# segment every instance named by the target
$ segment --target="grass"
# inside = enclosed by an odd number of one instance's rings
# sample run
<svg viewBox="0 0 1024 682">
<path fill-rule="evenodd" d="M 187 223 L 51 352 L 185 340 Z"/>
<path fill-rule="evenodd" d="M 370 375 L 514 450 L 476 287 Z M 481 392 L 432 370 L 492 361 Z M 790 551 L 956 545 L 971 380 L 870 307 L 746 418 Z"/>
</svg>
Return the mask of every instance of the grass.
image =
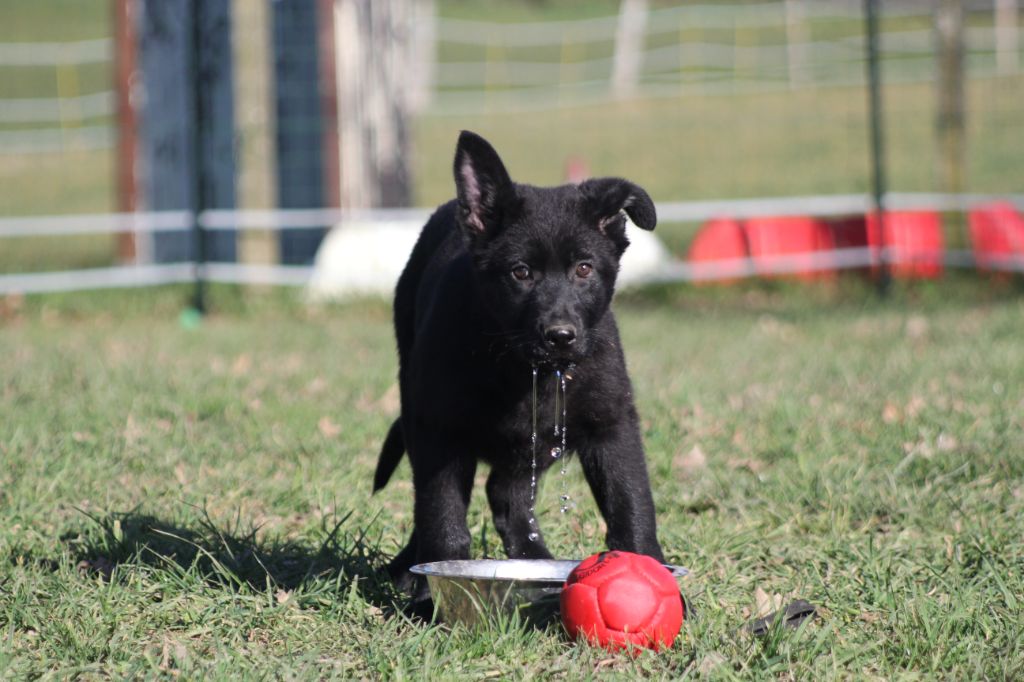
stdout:
<svg viewBox="0 0 1024 682">
<path fill-rule="evenodd" d="M 1020 344 L 1024 304 L 1013 284 L 954 277 L 937 284 L 901 286 L 883 303 L 855 284 L 809 289 L 778 283 L 735 289 L 673 287 L 622 296 L 616 304 L 641 414 L 662 539 L 669 559 L 694 571 L 681 585 L 698 610 L 675 646 L 663 655 L 615 656 L 567 643 L 557 629 L 529 630 L 495 619 L 482 631 L 411 623 L 396 612 L 397 597 L 375 572 L 402 544 L 411 520 L 407 464 L 381 494 L 370 496 L 370 480 L 379 442 L 397 409 L 388 307 L 372 302 L 308 309 L 282 293 L 254 294 L 215 288 L 215 313 L 196 331 L 178 327 L 179 288 L 0 300 L 0 615 L 0 677 L 367 678 L 717 678 L 1017 678 L 1024 674 L 1024 540 L 1024 352 Z M 580 508 L 564 518 L 557 513 L 558 475 L 545 479 L 538 506 L 549 544 L 559 556 L 577 557 L 602 548 L 602 524 L 574 463 L 567 483 Z M 821 617 L 803 628 L 754 639 L 739 629 L 756 614 L 755 593 L 816 603 Z M 479 487 L 469 515 L 475 555 L 501 556 Z"/>
</svg>

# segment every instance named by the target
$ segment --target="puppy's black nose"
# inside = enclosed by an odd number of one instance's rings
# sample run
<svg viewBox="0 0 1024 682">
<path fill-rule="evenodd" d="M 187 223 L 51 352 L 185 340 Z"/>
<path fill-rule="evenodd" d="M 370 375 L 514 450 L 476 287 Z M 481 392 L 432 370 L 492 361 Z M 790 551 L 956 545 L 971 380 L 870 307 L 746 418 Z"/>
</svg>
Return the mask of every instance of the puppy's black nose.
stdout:
<svg viewBox="0 0 1024 682">
<path fill-rule="evenodd" d="M 558 349 L 565 349 L 572 345 L 576 340 L 576 328 L 570 325 L 555 325 L 545 329 L 544 336 L 547 343 L 551 346 Z"/>
</svg>

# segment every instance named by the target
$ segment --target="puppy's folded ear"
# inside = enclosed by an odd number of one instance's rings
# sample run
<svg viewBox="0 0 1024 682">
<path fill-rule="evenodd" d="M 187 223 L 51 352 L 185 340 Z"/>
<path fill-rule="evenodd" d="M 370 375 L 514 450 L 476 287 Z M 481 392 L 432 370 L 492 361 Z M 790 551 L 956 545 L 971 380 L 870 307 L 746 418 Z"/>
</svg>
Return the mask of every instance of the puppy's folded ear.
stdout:
<svg viewBox="0 0 1024 682">
<path fill-rule="evenodd" d="M 624 210 L 634 224 L 645 230 L 654 230 L 657 220 L 655 206 L 647 192 L 636 184 L 620 178 L 597 178 L 584 181 L 578 186 L 600 231 L 607 234 L 610 227 L 622 225 L 621 214 Z"/>
<path fill-rule="evenodd" d="M 458 203 L 457 219 L 461 226 L 473 237 L 492 236 L 499 229 L 503 211 L 513 191 L 512 182 L 498 154 L 485 139 L 469 131 L 462 131 L 458 141 L 454 162 L 454 173 Z"/>
</svg>

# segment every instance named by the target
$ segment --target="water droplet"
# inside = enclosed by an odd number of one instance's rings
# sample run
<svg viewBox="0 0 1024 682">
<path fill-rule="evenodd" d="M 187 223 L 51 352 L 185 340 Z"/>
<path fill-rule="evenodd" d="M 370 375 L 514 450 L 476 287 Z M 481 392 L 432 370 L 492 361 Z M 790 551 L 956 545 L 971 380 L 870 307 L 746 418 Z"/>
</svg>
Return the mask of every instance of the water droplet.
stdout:
<svg viewBox="0 0 1024 682">
<path fill-rule="evenodd" d="M 554 426 L 553 435 L 557 437 L 560 432 L 559 411 L 560 413 L 560 396 L 564 401 L 564 387 L 560 392 L 559 388 L 565 384 L 560 370 L 556 370 L 555 375 L 555 384 L 554 407 L 555 411 L 554 418 Z M 564 418 L 561 424 L 564 425 Z"/>
<path fill-rule="evenodd" d="M 537 398 L 538 394 L 537 389 L 537 379 L 538 371 L 536 367 L 532 367 L 532 422 L 531 445 L 531 480 L 530 503 L 528 523 L 531 529 L 536 529 L 537 525 L 535 514 L 535 508 L 537 481 L 536 477 L 537 463 Z M 535 541 L 540 538 L 536 530 L 531 530 L 527 537 L 531 541 Z"/>
<path fill-rule="evenodd" d="M 553 447 L 550 451 L 550 456 L 555 459 L 561 458 L 562 453 L 562 449 L 559 447 Z"/>
<path fill-rule="evenodd" d="M 563 515 L 573 507 L 568 492 L 568 485 L 566 475 L 567 458 L 561 456 L 567 453 L 567 409 L 566 388 L 567 374 L 559 372 L 557 376 L 558 382 L 556 389 L 556 406 L 560 395 L 561 416 L 560 429 L 556 429 L 556 435 L 561 435 L 561 447 L 552 448 L 552 457 L 556 449 L 561 459 L 560 480 L 561 482 L 560 511 Z M 556 413 L 556 424 L 558 424 L 558 417 Z"/>
</svg>

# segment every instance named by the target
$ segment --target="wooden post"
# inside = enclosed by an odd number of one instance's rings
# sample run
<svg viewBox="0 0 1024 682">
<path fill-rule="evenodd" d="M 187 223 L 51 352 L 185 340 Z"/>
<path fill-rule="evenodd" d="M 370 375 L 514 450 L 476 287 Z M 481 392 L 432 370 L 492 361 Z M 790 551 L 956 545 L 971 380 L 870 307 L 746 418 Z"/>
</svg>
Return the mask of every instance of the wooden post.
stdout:
<svg viewBox="0 0 1024 682">
<path fill-rule="evenodd" d="M 322 132 L 324 205 L 328 207 L 336 208 L 340 206 L 340 142 L 339 134 L 334 16 L 334 0 L 317 0 L 319 81 L 318 85 L 321 104 L 321 128 Z"/>
<path fill-rule="evenodd" d="M 998 73 L 1002 75 L 1013 75 L 1019 70 L 1019 57 L 1018 0 L 996 0 L 995 15 L 995 21 L 997 64 Z"/>
<path fill-rule="evenodd" d="M 408 207 L 413 199 L 410 168 L 411 142 L 409 131 L 410 89 L 409 78 L 413 71 L 407 61 L 414 17 L 413 0 L 335 0 L 335 15 L 339 113 L 342 143 L 341 204 L 344 208 Z"/>
<path fill-rule="evenodd" d="M 942 191 L 949 193 L 959 193 L 963 191 L 965 180 L 965 120 L 963 71 L 964 49 L 964 13 L 961 0 L 939 0 L 936 6 L 935 22 L 938 74 L 937 85 L 938 107 L 936 130 L 938 139 L 939 161 L 938 175 Z"/>
<path fill-rule="evenodd" d="M 270 14 L 271 8 L 269 2 L 255 2 L 251 0 L 232 0 L 232 32 L 233 58 L 236 66 L 235 88 L 238 135 L 242 142 L 238 149 L 238 180 L 239 206 L 244 209 L 268 209 L 276 206 L 275 161 L 273 150 L 274 123 L 270 104 L 273 100 L 271 69 L 272 57 Z M 238 232 L 239 262 L 251 264 L 274 264 L 278 262 L 277 230 L 267 229 L 250 229 Z"/>
<path fill-rule="evenodd" d="M 116 197 L 115 203 L 119 212 L 134 212 L 137 207 L 137 192 L 135 163 L 137 148 L 137 119 L 133 91 L 137 80 L 136 48 L 134 24 L 135 0 L 117 0 L 114 5 L 115 49 L 115 75 L 117 148 L 115 178 Z M 136 262 L 137 247 L 134 233 L 120 233 L 117 237 L 117 260 L 122 263 Z"/>
<path fill-rule="evenodd" d="M 785 0 L 785 10 L 787 49 L 787 63 L 790 89 L 797 89 L 806 82 L 806 44 L 808 40 L 808 32 L 804 17 L 804 11 L 803 0 Z"/>
<path fill-rule="evenodd" d="M 409 105 L 412 112 L 416 113 L 424 111 L 432 102 L 435 84 L 437 55 L 437 13 L 436 0 L 413 0 L 415 16 L 408 59 L 411 70 L 409 89 Z"/>
<path fill-rule="evenodd" d="M 614 97 L 622 99 L 633 96 L 638 87 L 642 65 L 644 40 L 648 11 L 648 0 L 622 0 L 616 32 L 611 81 L 611 89 Z"/>
</svg>

